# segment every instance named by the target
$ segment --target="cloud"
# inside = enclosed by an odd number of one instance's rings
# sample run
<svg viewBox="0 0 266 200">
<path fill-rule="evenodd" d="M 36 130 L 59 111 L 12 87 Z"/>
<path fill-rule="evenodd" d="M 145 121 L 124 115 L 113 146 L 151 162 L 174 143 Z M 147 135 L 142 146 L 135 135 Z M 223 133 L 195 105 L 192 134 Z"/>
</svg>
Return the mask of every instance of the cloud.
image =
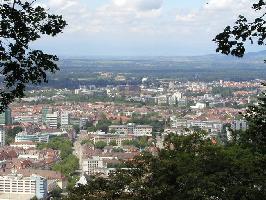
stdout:
<svg viewBox="0 0 266 200">
<path fill-rule="evenodd" d="M 133 9 L 141 11 L 144 11 L 157 10 L 161 8 L 163 3 L 163 0 L 113 0 L 113 4 L 116 6 L 121 7 L 119 8 Z"/>
<path fill-rule="evenodd" d="M 138 0 L 140 1 L 136 1 L 136 4 L 138 9 L 143 11 L 152 10 L 157 10 L 161 8 L 163 3 L 163 0 Z"/>
<path fill-rule="evenodd" d="M 252 1 L 248 0 L 209 0 L 209 2 L 202 6 L 202 8 L 195 11 L 190 11 L 184 14 L 184 13 L 177 12 L 176 16 L 176 20 L 177 24 L 181 25 L 185 25 L 190 28 L 192 34 L 198 29 L 205 29 L 205 32 L 211 32 L 216 33 L 219 29 L 220 31 L 224 26 L 233 24 L 235 22 L 239 15 L 243 15 L 249 18 L 254 18 L 255 13 L 251 10 L 252 5 Z"/>
<path fill-rule="evenodd" d="M 196 20 L 197 14 L 195 13 L 190 13 L 185 15 L 177 14 L 176 17 L 176 21 L 181 22 L 192 22 Z"/>
<path fill-rule="evenodd" d="M 233 6 L 235 6 L 235 2 L 239 3 L 239 0 L 211 0 L 206 4 L 205 4 L 204 8 L 207 9 L 218 10 L 229 9 L 233 9 Z M 242 3 L 244 2 L 243 0 Z"/>
<path fill-rule="evenodd" d="M 169 46 L 179 45 L 183 43 L 185 47 L 188 44 L 202 47 L 204 42 L 209 45 L 213 45 L 212 39 L 218 33 L 227 25 L 232 25 L 240 13 L 248 17 L 254 17 L 254 13 L 251 8 L 254 0 L 208 0 L 209 3 L 203 4 L 199 7 L 183 8 L 174 2 L 175 8 L 171 0 L 106 0 L 99 4 L 90 4 L 90 2 L 99 0 L 44 0 L 47 7 L 51 8 L 51 11 L 62 15 L 67 20 L 68 25 L 62 37 L 71 38 L 75 40 L 95 42 L 108 42 L 114 45 L 126 43 L 142 44 L 146 44 L 161 43 L 163 47 L 166 42 Z M 189 0 L 192 5 L 194 0 Z"/>
</svg>

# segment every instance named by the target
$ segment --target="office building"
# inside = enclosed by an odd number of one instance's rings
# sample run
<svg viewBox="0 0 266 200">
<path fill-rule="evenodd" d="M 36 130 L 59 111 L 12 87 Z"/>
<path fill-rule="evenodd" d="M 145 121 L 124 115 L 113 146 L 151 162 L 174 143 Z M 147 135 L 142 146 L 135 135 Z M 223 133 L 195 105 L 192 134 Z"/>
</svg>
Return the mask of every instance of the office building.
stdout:
<svg viewBox="0 0 266 200">
<path fill-rule="evenodd" d="M 80 124 L 79 125 L 81 130 L 85 128 L 86 124 L 89 122 L 88 118 L 80 118 Z"/>
<path fill-rule="evenodd" d="M 52 114 L 52 108 L 43 108 L 42 111 L 42 123 L 45 124 L 46 122 L 46 115 L 48 114 Z"/>
<path fill-rule="evenodd" d="M 9 108 L 8 107 L 5 111 L 0 114 L 0 125 L 8 125 L 12 124 L 11 109 Z"/>
<path fill-rule="evenodd" d="M 0 126 L 0 147 L 4 146 L 5 144 L 5 131 L 2 126 L 1 128 Z"/>
<path fill-rule="evenodd" d="M 26 141 L 22 142 L 19 142 L 11 143 L 10 146 L 16 148 L 27 149 L 25 150 L 30 149 L 35 149 L 37 146 L 37 144 L 31 141 Z"/>
<path fill-rule="evenodd" d="M 93 156 L 87 159 L 83 160 L 82 167 L 82 172 L 88 175 L 94 175 L 100 173 L 105 173 L 105 172 L 107 168 L 107 164 L 105 163 L 104 162 L 102 157 L 97 156 Z"/>
<path fill-rule="evenodd" d="M 130 123 L 126 125 L 113 125 L 109 126 L 109 131 L 114 131 L 121 134 L 125 134 L 137 136 L 151 136 L 152 130 L 152 126 L 148 125 L 137 125 L 133 123 Z"/>
<path fill-rule="evenodd" d="M 239 130 L 246 131 L 248 127 L 247 122 L 246 120 L 234 120 L 231 125 L 231 128 L 234 130 Z"/>
<path fill-rule="evenodd" d="M 58 126 L 58 114 L 59 113 L 55 112 L 51 114 L 46 114 L 46 123 L 49 127 L 50 128 L 56 129 Z"/>
<path fill-rule="evenodd" d="M 0 199 L 14 199 L 24 200 L 29 199 L 35 196 L 39 199 L 44 198 L 46 197 L 48 192 L 47 189 L 47 180 L 44 178 L 40 176 L 36 175 L 32 175 L 29 177 L 23 177 L 23 175 L 17 174 L 9 174 L 11 175 L 4 176 L 0 176 Z"/>
<path fill-rule="evenodd" d="M 19 116 L 15 116 L 13 119 L 14 124 L 15 122 L 24 123 L 32 123 L 36 124 L 41 122 L 40 119 L 42 119 L 38 116 L 30 115 L 17 115 Z"/>
<path fill-rule="evenodd" d="M 69 112 L 63 112 L 61 113 L 60 122 L 61 126 L 65 126 L 69 125 L 70 121 L 69 114 Z"/>
<path fill-rule="evenodd" d="M 48 143 L 49 141 L 49 134 L 45 134 L 37 133 L 33 135 L 30 135 L 25 132 L 22 132 L 18 133 L 15 137 L 15 142 L 35 142 L 39 143 L 44 142 Z"/>
<path fill-rule="evenodd" d="M 117 145 L 118 146 L 122 146 L 123 142 L 124 141 L 128 141 L 133 140 L 134 136 L 122 134 L 107 134 L 103 132 L 99 132 L 101 133 L 91 134 L 89 136 L 90 140 L 93 141 L 94 144 L 100 141 L 106 142 L 108 146 L 111 141 L 115 141 Z"/>
</svg>

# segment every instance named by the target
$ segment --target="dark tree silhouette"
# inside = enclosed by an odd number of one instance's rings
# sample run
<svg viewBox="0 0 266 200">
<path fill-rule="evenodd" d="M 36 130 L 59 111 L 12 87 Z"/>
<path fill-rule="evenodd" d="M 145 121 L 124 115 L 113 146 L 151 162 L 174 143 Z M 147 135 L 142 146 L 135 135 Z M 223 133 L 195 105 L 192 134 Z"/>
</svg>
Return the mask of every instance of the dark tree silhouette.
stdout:
<svg viewBox="0 0 266 200">
<path fill-rule="evenodd" d="M 218 47 L 216 51 L 227 55 L 231 54 L 231 55 L 239 57 L 243 57 L 245 53 L 245 45 L 248 41 L 252 44 L 256 43 L 259 45 L 264 45 L 266 37 L 266 12 L 264 12 L 266 8 L 266 0 L 259 0 L 259 2 L 254 4 L 252 8 L 254 12 L 258 12 L 263 13 L 258 17 L 254 19 L 254 21 L 249 22 L 246 17 L 240 15 L 238 19 L 233 27 L 229 26 L 226 27 L 223 32 L 217 35 L 214 40 L 217 43 Z"/>
<path fill-rule="evenodd" d="M 25 89 L 28 84 L 39 84 L 43 82 L 47 82 L 47 72 L 55 73 L 59 69 L 57 66 L 56 61 L 58 61 L 58 56 L 46 54 L 39 50 L 32 50 L 30 47 L 30 43 L 41 38 L 42 35 L 56 36 L 57 34 L 62 32 L 63 28 L 67 25 L 61 16 L 50 14 L 47 13 L 44 8 L 39 6 L 35 7 L 33 4 L 37 1 L 35 0 L 30 2 L 18 0 L 14 0 L 9 3 L 4 3 L 0 5 L 0 65 L 2 80 L 0 92 L 0 109 L 1 113 L 15 98 L 20 98 L 24 96 Z"/>
</svg>

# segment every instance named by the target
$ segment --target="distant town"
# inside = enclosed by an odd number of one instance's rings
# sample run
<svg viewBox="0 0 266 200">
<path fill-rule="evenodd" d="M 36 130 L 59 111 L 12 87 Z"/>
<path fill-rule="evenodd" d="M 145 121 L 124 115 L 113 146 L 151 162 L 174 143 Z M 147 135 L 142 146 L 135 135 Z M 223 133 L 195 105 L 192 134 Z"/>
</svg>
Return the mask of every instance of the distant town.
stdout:
<svg viewBox="0 0 266 200">
<path fill-rule="evenodd" d="M 1 130 L 0 135 L 0 168 L 1 172 L 0 181 L 0 199 L 12 199 L 12 195 L 20 194 L 20 199 L 39 198 L 45 198 L 56 192 L 63 194 L 70 188 L 78 184 L 86 184 L 90 176 L 99 175 L 106 177 L 115 170 L 127 167 L 126 162 L 131 160 L 143 151 L 148 151 L 156 155 L 159 149 L 163 148 L 164 137 L 170 133 L 181 135 L 188 135 L 196 130 L 204 131 L 206 138 L 210 138 L 213 143 L 224 143 L 232 139 L 231 131 L 241 131 L 247 129 L 247 124 L 242 115 L 249 106 L 257 103 L 257 97 L 265 89 L 261 84 L 262 80 L 236 81 L 227 81 L 223 80 L 207 82 L 203 81 L 183 81 L 171 79 L 156 79 L 156 85 L 151 77 L 142 77 L 139 84 L 129 84 L 100 86 L 96 85 L 81 85 L 74 89 L 48 89 L 42 88 L 28 90 L 27 96 L 14 102 L 0 117 Z M 127 77 L 123 74 L 114 75 L 114 81 L 126 81 Z M 113 76 L 111 72 L 99 72 L 100 76 L 109 77 Z"/>
</svg>

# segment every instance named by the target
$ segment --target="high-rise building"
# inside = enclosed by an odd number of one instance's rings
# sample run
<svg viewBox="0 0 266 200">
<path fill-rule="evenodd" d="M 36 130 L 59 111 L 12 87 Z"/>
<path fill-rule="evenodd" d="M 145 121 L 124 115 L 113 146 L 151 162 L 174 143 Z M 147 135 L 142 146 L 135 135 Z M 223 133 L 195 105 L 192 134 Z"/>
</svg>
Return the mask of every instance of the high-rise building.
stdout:
<svg viewBox="0 0 266 200">
<path fill-rule="evenodd" d="M 47 125 L 51 128 L 56 129 L 58 125 L 58 114 L 59 113 L 55 112 L 51 114 L 46 114 L 46 120 L 45 120 Z"/>
<path fill-rule="evenodd" d="M 11 109 L 9 108 L 8 107 L 5 111 L 0 114 L 0 125 L 8 125 L 12 124 Z"/>
<path fill-rule="evenodd" d="M 69 112 L 62 112 L 61 115 L 60 120 L 61 118 L 60 122 L 61 126 L 65 126 L 69 125 L 69 120 L 70 122 L 69 118 L 70 120 L 69 116 Z"/>
<path fill-rule="evenodd" d="M 88 122 L 88 118 L 80 118 L 80 125 L 79 123 L 80 129 L 84 129 L 84 128 Z"/>
<path fill-rule="evenodd" d="M 5 125 L 5 112 L 1 112 L 3 113 L 0 113 L 0 125 L 3 125 L 1 126 Z"/>
<path fill-rule="evenodd" d="M 0 147 L 4 146 L 5 144 L 5 131 L 2 126 L 1 128 L 0 126 Z"/>
<path fill-rule="evenodd" d="M 29 199 L 35 196 L 39 199 L 45 198 L 46 197 L 48 192 L 47 189 L 47 180 L 44 178 L 40 176 L 36 175 L 32 175 L 29 177 L 24 177 L 23 175 L 19 174 L 9 174 L 11 175 L 4 176 L 0 176 L 0 199 Z"/>
<path fill-rule="evenodd" d="M 52 114 L 52 108 L 43 108 L 42 111 L 42 123 L 45 124 L 46 122 L 46 115 L 48 114 Z"/>
<path fill-rule="evenodd" d="M 12 123 L 11 109 L 9 108 L 7 108 L 5 112 L 5 117 L 6 125 L 11 125 Z"/>
</svg>

